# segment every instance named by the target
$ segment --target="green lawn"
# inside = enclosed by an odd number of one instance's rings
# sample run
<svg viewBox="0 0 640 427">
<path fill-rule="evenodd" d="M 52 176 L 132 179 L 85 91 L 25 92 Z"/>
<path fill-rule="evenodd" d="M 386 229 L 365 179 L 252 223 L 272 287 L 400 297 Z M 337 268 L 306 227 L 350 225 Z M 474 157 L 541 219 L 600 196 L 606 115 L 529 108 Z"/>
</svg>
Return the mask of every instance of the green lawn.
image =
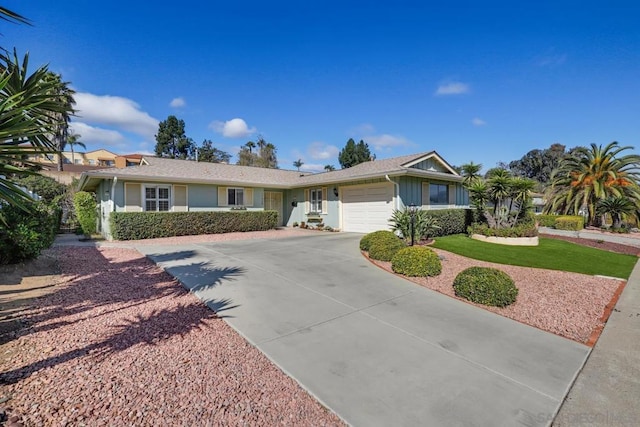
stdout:
<svg viewBox="0 0 640 427">
<path fill-rule="evenodd" d="M 565 241 L 539 237 L 539 246 L 532 247 L 518 246 L 508 246 L 478 241 L 464 235 L 454 235 L 443 237 L 438 237 L 433 245 L 434 247 L 475 259 L 503 264 L 575 272 L 592 275 L 602 275 L 627 279 L 638 260 L 637 256 L 619 254 L 580 245 Z"/>
</svg>

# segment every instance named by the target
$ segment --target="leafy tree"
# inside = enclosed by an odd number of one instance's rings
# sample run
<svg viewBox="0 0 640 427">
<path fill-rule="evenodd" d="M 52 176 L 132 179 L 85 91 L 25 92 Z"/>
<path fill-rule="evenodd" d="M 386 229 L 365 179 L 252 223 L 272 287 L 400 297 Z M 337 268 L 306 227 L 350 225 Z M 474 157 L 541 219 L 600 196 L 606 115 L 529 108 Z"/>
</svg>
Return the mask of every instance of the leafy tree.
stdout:
<svg viewBox="0 0 640 427">
<path fill-rule="evenodd" d="M 298 172 L 304 163 L 301 159 L 299 159 L 293 162 L 293 166 L 297 168 Z"/>
<path fill-rule="evenodd" d="M 596 214 L 603 215 L 609 214 L 612 218 L 612 228 L 620 230 L 623 216 L 633 215 L 637 209 L 633 202 L 627 198 L 622 196 L 620 197 L 609 197 L 598 202 L 596 209 Z"/>
<path fill-rule="evenodd" d="M 231 154 L 217 148 L 213 147 L 213 141 L 204 139 L 201 146 L 198 150 L 198 161 L 202 162 L 221 163 L 228 163 L 231 157 Z"/>
<path fill-rule="evenodd" d="M 324 166 L 324 170 L 328 172 L 333 171 L 335 171 L 335 167 L 333 166 L 334 165 L 328 164 Z"/>
<path fill-rule="evenodd" d="M 362 139 L 357 145 L 351 137 L 339 154 L 339 163 L 343 169 L 351 167 L 371 160 L 376 157 L 372 155 L 368 146 Z"/>
<path fill-rule="evenodd" d="M 579 214 L 586 211 L 588 224 L 598 226 L 600 221 L 596 211 L 599 202 L 610 197 L 626 197 L 638 208 L 640 208 L 640 189 L 638 182 L 640 175 L 640 156 L 635 154 L 622 154 L 626 151 L 634 148 L 630 146 L 620 146 L 618 142 L 614 141 L 605 146 L 593 144 L 588 148 L 578 148 L 573 155 L 565 158 L 552 176 L 552 183 L 547 193 L 548 202 L 544 209 L 545 213 Z"/>
<path fill-rule="evenodd" d="M 278 167 L 277 154 L 276 156 L 277 150 L 274 144 L 266 142 L 262 137 L 259 137 L 257 144 L 259 151 L 258 157 L 256 161 L 256 166 L 267 168 L 272 168 L 277 169 Z"/>
<path fill-rule="evenodd" d="M 195 145 L 193 141 L 185 135 L 185 124 L 184 120 L 179 119 L 171 114 L 166 120 L 159 123 L 159 129 L 156 138 L 157 143 L 155 147 L 155 152 L 157 156 L 181 159 L 193 159 L 195 152 Z"/>
<path fill-rule="evenodd" d="M 54 179 L 46 176 L 32 174 L 16 179 L 17 183 L 40 196 L 44 202 L 51 203 L 58 197 L 64 195 L 67 190 L 67 186 L 58 182 Z"/>
<path fill-rule="evenodd" d="M 564 158 L 571 155 L 571 151 L 567 152 L 564 145 L 555 143 L 551 145 L 548 149 L 535 149 L 530 151 L 519 160 L 512 161 L 508 164 L 509 169 L 514 175 L 536 180 L 538 182 L 544 184 L 549 183 L 552 173 L 559 165 Z"/>
<path fill-rule="evenodd" d="M 86 146 L 83 142 L 79 141 L 81 135 L 77 134 L 72 134 L 68 136 L 67 140 L 67 144 L 70 148 L 72 156 L 72 163 L 75 164 L 74 151 L 74 146 L 79 146 L 85 149 L 86 151 Z"/>
</svg>

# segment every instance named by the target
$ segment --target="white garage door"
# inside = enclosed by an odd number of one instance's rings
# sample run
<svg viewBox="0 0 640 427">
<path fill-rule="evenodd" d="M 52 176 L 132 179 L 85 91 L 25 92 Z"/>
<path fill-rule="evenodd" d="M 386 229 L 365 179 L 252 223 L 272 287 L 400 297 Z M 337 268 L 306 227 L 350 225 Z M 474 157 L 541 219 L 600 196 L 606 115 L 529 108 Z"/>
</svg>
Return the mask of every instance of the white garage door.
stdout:
<svg viewBox="0 0 640 427">
<path fill-rule="evenodd" d="M 342 188 L 342 212 L 343 230 L 350 232 L 359 232 L 366 233 L 379 230 L 385 230 L 389 229 L 389 225 L 388 221 L 392 215 L 393 207 L 393 184 L 381 183 L 363 186 L 345 187 Z"/>
</svg>

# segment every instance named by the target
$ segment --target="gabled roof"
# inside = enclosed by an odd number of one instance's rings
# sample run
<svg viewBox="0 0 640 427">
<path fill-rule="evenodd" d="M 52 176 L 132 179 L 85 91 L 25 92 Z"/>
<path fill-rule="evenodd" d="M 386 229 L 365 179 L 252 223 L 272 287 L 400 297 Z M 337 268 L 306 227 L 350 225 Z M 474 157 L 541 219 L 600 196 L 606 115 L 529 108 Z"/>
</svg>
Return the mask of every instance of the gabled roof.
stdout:
<svg viewBox="0 0 640 427">
<path fill-rule="evenodd" d="M 147 156 L 143 158 L 145 164 L 123 168 L 108 168 L 84 173 L 80 183 L 82 188 L 95 188 L 99 180 L 113 178 L 152 182 L 170 182 L 252 186 L 274 188 L 290 188 L 329 184 L 405 175 L 459 181 L 463 179 L 434 151 L 366 162 L 362 163 L 350 168 L 314 174 L 289 170 L 264 168 L 162 158 Z M 427 159 L 433 159 L 442 165 L 447 172 L 427 170 L 411 167 Z"/>
</svg>

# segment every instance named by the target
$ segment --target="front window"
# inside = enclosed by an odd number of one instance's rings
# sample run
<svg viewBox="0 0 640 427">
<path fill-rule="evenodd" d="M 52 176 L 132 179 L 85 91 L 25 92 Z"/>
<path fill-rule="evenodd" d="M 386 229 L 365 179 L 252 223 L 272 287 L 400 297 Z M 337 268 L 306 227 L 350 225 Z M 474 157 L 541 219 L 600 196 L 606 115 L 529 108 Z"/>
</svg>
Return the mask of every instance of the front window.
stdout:
<svg viewBox="0 0 640 427">
<path fill-rule="evenodd" d="M 145 189 L 145 211 L 169 211 L 170 203 L 169 199 L 170 195 L 169 186 L 146 186 Z"/>
<path fill-rule="evenodd" d="M 431 183 L 429 189 L 429 194 L 430 204 L 437 205 L 448 204 L 449 197 L 448 196 L 448 186 L 443 184 L 435 184 Z"/>
<path fill-rule="evenodd" d="M 322 190 L 323 189 L 319 188 L 318 189 L 314 189 L 310 190 L 310 211 L 313 212 L 318 213 L 322 212 Z"/>
<path fill-rule="evenodd" d="M 76 165 L 80 165 L 82 164 L 82 160 L 80 159 L 75 159 L 75 163 Z"/>
<path fill-rule="evenodd" d="M 228 188 L 227 191 L 228 201 L 228 205 L 233 206 L 244 206 L 244 192 L 243 188 Z"/>
</svg>

